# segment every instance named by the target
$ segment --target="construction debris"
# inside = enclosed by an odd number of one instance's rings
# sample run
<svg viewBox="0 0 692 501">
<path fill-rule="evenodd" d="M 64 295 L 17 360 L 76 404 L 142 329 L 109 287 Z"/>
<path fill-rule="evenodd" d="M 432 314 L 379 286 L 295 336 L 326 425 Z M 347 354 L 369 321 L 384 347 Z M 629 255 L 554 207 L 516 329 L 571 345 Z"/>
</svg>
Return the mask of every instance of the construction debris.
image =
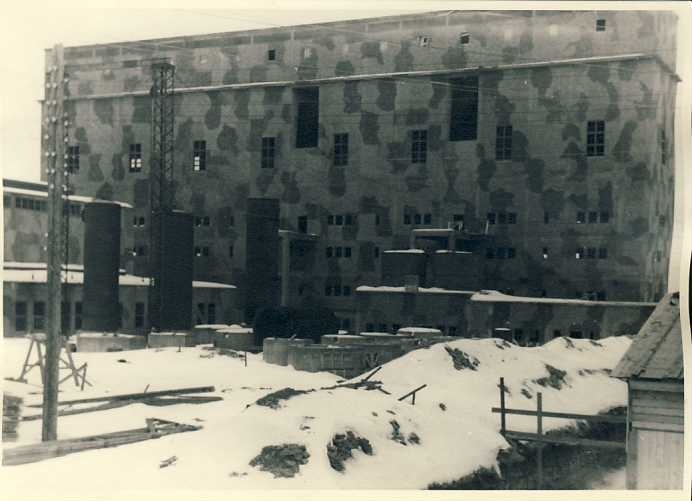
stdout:
<svg viewBox="0 0 692 501">
<path fill-rule="evenodd" d="M 454 368 L 458 370 L 469 369 L 476 371 L 481 362 L 478 359 L 456 348 L 453 349 L 448 346 L 445 346 L 445 349 L 452 359 L 453 361 Z"/>
<path fill-rule="evenodd" d="M 373 449 L 369 439 L 364 438 L 349 430 L 344 434 L 337 434 L 333 436 L 331 443 L 327 445 L 327 454 L 331 467 L 337 471 L 342 472 L 345 470 L 344 462 L 353 457 L 352 452 L 355 449 L 359 450 L 368 455 L 373 455 Z"/>
<path fill-rule="evenodd" d="M 265 406 L 269 407 L 273 409 L 281 408 L 280 401 L 289 399 L 295 396 L 305 394 L 316 390 L 298 390 L 288 387 L 266 395 L 255 402 L 256 405 Z"/>
<path fill-rule="evenodd" d="M 17 429 L 21 413 L 22 399 L 6 393 L 3 393 L 3 408 L 2 431 L 2 442 L 12 441 L 17 439 Z"/>
<path fill-rule="evenodd" d="M 215 392 L 214 386 L 205 386 L 203 387 L 195 387 L 148 392 L 114 395 L 105 395 L 107 396 L 80 399 L 58 402 L 58 405 L 69 405 L 99 402 L 147 399 L 155 397 L 175 395 L 182 395 L 192 393 Z M 42 404 L 32 404 L 27 407 L 42 407 Z"/>
<path fill-rule="evenodd" d="M 544 387 L 551 387 L 558 390 L 562 389 L 563 386 L 567 384 L 565 379 L 566 371 L 561 370 L 548 364 L 544 364 L 549 376 L 536 379 L 533 381 L 537 384 Z"/>
<path fill-rule="evenodd" d="M 172 456 L 160 462 L 159 468 L 164 468 L 169 466 L 173 464 L 178 460 L 177 456 Z"/>
<path fill-rule="evenodd" d="M 198 430 L 202 427 L 184 424 L 154 418 L 146 420 L 147 427 L 73 439 L 50 441 L 3 450 L 2 466 L 9 466 L 36 462 L 86 450 L 113 447 L 158 438 L 171 434 Z"/>
</svg>

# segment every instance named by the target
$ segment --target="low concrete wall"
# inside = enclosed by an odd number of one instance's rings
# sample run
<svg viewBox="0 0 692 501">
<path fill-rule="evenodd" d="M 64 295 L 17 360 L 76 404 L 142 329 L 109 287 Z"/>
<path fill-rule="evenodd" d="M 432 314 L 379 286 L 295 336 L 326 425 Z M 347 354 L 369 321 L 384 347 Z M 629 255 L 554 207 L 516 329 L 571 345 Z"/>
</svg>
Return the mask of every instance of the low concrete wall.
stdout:
<svg viewBox="0 0 692 501">
<path fill-rule="evenodd" d="M 195 335 L 190 332 L 165 332 L 161 333 L 150 333 L 148 337 L 148 346 L 151 348 L 166 347 L 190 347 L 195 346 Z"/>
<path fill-rule="evenodd" d="M 396 344 L 382 344 L 369 343 L 358 345 L 353 344 L 341 346 L 315 345 L 311 346 L 291 346 L 288 350 L 287 362 L 296 369 L 311 372 L 324 371 L 334 373 L 343 377 L 351 378 L 392 360 L 404 354 L 406 350 L 401 346 Z"/>
<path fill-rule="evenodd" d="M 248 350 L 255 346 L 255 335 L 252 328 L 238 329 L 218 329 L 213 335 L 213 345 L 220 348 L 235 350 Z"/>
<path fill-rule="evenodd" d="M 288 350 L 290 346 L 307 346 L 313 343 L 311 339 L 296 339 L 274 338 L 265 338 L 263 342 L 263 360 L 268 363 L 285 366 L 288 364 Z"/>
<path fill-rule="evenodd" d="M 361 344 L 373 341 L 373 338 L 368 338 L 358 335 L 346 335 L 329 334 L 321 336 L 321 344 L 325 345 L 344 345 Z"/>
<path fill-rule="evenodd" d="M 197 325 L 193 327 L 192 332 L 195 337 L 195 344 L 211 344 L 213 341 L 213 336 L 216 331 L 220 329 L 227 328 L 229 325 L 221 324 L 205 324 L 201 325 Z"/>
<path fill-rule="evenodd" d="M 95 333 L 81 333 L 76 336 L 76 346 L 78 352 L 95 352 L 124 351 L 146 348 L 147 340 L 145 336 L 121 334 Z"/>
</svg>

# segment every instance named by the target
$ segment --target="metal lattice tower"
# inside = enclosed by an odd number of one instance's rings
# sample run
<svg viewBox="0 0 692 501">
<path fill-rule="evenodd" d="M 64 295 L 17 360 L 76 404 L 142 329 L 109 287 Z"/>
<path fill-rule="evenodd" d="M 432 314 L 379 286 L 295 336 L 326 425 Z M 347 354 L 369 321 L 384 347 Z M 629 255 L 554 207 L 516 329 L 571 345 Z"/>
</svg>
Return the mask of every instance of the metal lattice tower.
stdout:
<svg viewBox="0 0 692 501">
<path fill-rule="evenodd" d="M 163 295 L 162 271 L 163 253 L 163 238 L 165 215 L 173 211 L 174 201 L 173 181 L 175 113 L 174 106 L 174 88 L 175 66 L 167 62 L 152 63 L 152 76 L 153 84 L 151 89 L 152 111 L 151 127 L 152 135 L 151 151 L 152 155 L 149 177 L 150 203 L 150 234 L 149 269 L 150 282 L 149 291 L 149 317 L 150 329 L 160 329 Z"/>
</svg>

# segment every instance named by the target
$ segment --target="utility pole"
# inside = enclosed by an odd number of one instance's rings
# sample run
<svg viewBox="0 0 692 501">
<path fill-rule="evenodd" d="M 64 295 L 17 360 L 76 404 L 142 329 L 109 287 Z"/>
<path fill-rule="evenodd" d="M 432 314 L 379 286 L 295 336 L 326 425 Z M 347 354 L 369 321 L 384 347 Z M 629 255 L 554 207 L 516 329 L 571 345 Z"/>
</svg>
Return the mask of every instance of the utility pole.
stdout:
<svg viewBox="0 0 692 501">
<path fill-rule="evenodd" d="M 63 108 L 65 83 L 62 45 L 58 44 L 52 50 L 52 60 L 46 69 L 46 86 L 44 103 L 42 135 L 43 141 L 43 167 L 48 183 L 47 205 L 48 223 L 47 260 L 47 323 L 45 365 L 43 386 L 42 441 L 57 440 L 57 412 L 59 373 L 59 357 L 62 344 L 61 337 L 62 282 L 61 275 L 64 253 L 65 238 L 64 201 L 67 197 L 65 179 L 68 166 L 65 144 L 65 128 L 67 121 Z"/>
<path fill-rule="evenodd" d="M 152 63 L 152 76 L 153 84 L 151 89 L 152 109 L 152 158 L 149 177 L 150 213 L 151 222 L 150 227 L 149 274 L 150 278 L 149 295 L 149 323 L 151 329 L 160 330 L 163 307 L 164 288 L 162 268 L 164 248 L 163 247 L 166 216 L 172 212 L 174 204 L 173 179 L 175 111 L 174 106 L 174 86 L 175 66 L 167 61 Z"/>
</svg>

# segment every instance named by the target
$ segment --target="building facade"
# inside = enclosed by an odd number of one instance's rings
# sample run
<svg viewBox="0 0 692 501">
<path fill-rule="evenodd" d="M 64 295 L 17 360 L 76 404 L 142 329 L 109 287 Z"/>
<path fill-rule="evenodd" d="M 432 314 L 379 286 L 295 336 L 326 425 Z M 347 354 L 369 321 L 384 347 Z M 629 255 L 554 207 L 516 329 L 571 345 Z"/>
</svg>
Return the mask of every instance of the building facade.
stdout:
<svg viewBox="0 0 692 501">
<path fill-rule="evenodd" d="M 283 270 L 286 304 L 319 303 L 332 308 L 346 325 L 355 323 L 355 287 L 380 284 L 382 251 L 410 248 L 411 230 L 458 228 L 484 236 L 479 247 L 482 287 L 523 295 L 627 301 L 653 301 L 665 294 L 673 223 L 675 72 L 676 17 L 671 12 L 603 11 L 448 11 L 282 28 L 67 48 L 65 52 L 71 144 L 71 180 L 79 194 L 128 201 L 133 207 L 133 224 L 124 231 L 140 252 L 123 251 L 121 266 L 146 275 L 149 162 L 151 158 L 151 61 L 163 58 L 176 65 L 175 199 L 177 207 L 195 214 L 194 278 L 238 284 L 241 293 L 252 279 L 246 272 L 247 198 L 280 199 L 280 229 L 315 236 L 290 243 L 290 271 Z"/>
</svg>

